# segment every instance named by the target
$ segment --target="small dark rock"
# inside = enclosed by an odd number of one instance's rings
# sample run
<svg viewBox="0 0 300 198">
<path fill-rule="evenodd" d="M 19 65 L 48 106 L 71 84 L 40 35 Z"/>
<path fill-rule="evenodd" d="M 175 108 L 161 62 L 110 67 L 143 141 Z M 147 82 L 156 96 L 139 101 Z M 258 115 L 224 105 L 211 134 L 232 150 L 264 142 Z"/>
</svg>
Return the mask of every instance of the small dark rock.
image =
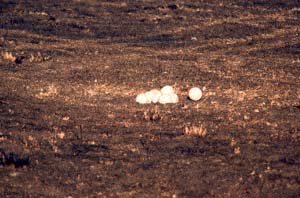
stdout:
<svg viewBox="0 0 300 198">
<path fill-rule="evenodd" d="M 50 16 L 48 20 L 51 21 L 56 21 L 56 18 L 52 16 Z"/>
<path fill-rule="evenodd" d="M 13 153 L 9 153 L 9 155 L 7 157 L 6 161 L 6 165 L 10 165 L 12 164 L 17 168 L 29 165 L 29 158 L 27 157 L 21 157 L 18 155 Z"/>
<path fill-rule="evenodd" d="M 287 156 L 286 156 L 279 160 L 280 162 L 285 163 L 291 165 L 300 165 L 300 153 L 296 153 L 294 154 L 295 153 L 291 154 Z"/>
<path fill-rule="evenodd" d="M 105 150 L 109 150 L 109 148 L 105 145 L 100 145 L 100 149 Z"/>
<path fill-rule="evenodd" d="M 23 63 L 23 59 L 25 59 L 25 57 L 24 56 L 20 56 L 16 58 L 15 61 L 16 64 L 22 64 Z"/>
<path fill-rule="evenodd" d="M 17 168 L 18 168 L 29 165 L 30 162 L 29 157 L 21 157 L 18 155 L 14 153 L 12 153 L 6 154 L 1 148 L 0 150 L 0 165 L 3 166 L 8 166 L 13 165 Z"/>
<path fill-rule="evenodd" d="M 35 39 L 32 39 L 30 42 L 30 43 L 35 44 L 39 44 L 40 43 L 39 40 Z"/>
<path fill-rule="evenodd" d="M 171 4 L 167 6 L 168 8 L 172 10 L 175 10 L 179 7 L 175 4 Z"/>
</svg>

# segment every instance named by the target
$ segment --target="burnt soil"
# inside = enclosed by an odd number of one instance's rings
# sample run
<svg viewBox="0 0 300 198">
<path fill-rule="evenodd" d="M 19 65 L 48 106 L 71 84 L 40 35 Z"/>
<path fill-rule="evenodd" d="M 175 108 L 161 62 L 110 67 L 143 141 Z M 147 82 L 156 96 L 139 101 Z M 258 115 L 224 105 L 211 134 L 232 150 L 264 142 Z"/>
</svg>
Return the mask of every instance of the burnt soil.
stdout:
<svg viewBox="0 0 300 198">
<path fill-rule="evenodd" d="M 204 1 L 164 1 L 146 0 L 140 1 L 52 0 L 32 1 L 1 0 L 0 11 L 0 197 L 173 197 L 300 197 L 300 7 L 300 1 L 255 0 L 247 1 Z M 155 88 L 160 88 L 165 85 L 173 85 L 179 97 L 179 104 L 150 104 L 142 105 L 135 102 L 136 94 Z M 187 91 L 194 86 L 203 87 L 203 98 L 196 102 L 187 99 Z"/>
</svg>

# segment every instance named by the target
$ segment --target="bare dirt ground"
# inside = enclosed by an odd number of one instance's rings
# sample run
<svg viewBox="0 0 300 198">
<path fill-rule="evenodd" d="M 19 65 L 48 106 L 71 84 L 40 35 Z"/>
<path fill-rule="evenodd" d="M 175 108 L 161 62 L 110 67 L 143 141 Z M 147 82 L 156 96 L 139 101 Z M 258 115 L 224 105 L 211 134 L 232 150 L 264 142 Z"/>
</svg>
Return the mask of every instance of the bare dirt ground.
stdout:
<svg viewBox="0 0 300 198">
<path fill-rule="evenodd" d="M 1 0 L 0 9 L 0 197 L 178 197 L 300 197 L 300 7 L 300 1 L 257 0 L 246 1 L 204 1 L 165 1 L 145 0 L 141 1 L 51 0 L 34 1 L 24 0 Z M 166 84 L 174 86 L 179 96 L 179 103 L 164 105 L 157 104 L 141 105 L 135 102 L 136 95 L 153 88 L 159 88 Z M 187 100 L 187 91 L 193 86 L 205 87 L 203 98 L 197 102 Z"/>
</svg>

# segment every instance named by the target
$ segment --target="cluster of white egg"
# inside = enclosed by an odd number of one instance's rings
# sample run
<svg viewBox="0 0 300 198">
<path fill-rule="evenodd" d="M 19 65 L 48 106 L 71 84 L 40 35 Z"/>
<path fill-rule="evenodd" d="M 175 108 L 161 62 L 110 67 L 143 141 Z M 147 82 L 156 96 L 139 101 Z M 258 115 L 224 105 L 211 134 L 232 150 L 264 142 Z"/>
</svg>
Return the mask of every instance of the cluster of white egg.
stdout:
<svg viewBox="0 0 300 198">
<path fill-rule="evenodd" d="M 164 104 L 171 103 L 177 103 L 179 100 L 178 96 L 175 92 L 172 86 L 166 85 L 161 90 L 155 89 L 153 89 L 144 93 L 138 94 L 135 101 L 141 104 L 158 103 Z"/>
<path fill-rule="evenodd" d="M 175 92 L 172 86 L 166 85 L 161 90 L 155 89 L 153 89 L 144 93 L 138 94 L 135 101 L 141 104 L 158 103 L 165 104 L 172 103 L 176 103 L 179 101 L 179 97 L 178 96 Z M 202 96 L 202 92 L 200 88 L 196 87 L 194 87 L 190 89 L 188 94 L 190 99 L 194 101 L 196 101 L 200 100 Z"/>
</svg>

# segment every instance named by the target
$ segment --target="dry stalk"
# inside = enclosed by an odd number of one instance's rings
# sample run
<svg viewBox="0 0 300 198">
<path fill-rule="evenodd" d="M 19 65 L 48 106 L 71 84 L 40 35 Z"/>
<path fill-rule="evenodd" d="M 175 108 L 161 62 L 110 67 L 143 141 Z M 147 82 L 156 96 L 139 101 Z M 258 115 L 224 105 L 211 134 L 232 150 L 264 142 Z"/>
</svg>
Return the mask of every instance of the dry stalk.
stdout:
<svg viewBox="0 0 300 198">
<path fill-rule="evenodd" d="M 13 56 L 11 52 L 6 52 L 2 53 L 2 55 L 3 59 L 8 61 L 15 62 L 16 59 L 17 58 Z"/>
<path fill-rule="evenodd" d="M 184 132 L 184 134 L 189 135 L 194 135 L 198 136 L 203 137 L 207 134 L 207 130 L 202 123 L 201 125 L 200 123 L 200 126 L 197 126 L 185 127 Z"/>
<path fill-rule="evenodd" d="M 155 107 L 153 110 L 144 112 L 144 118 L 146 121 L 150 121 L 153 122 L 162 120 L 162 117 L 158 108 L 159 107 Z"/>
</svg>

